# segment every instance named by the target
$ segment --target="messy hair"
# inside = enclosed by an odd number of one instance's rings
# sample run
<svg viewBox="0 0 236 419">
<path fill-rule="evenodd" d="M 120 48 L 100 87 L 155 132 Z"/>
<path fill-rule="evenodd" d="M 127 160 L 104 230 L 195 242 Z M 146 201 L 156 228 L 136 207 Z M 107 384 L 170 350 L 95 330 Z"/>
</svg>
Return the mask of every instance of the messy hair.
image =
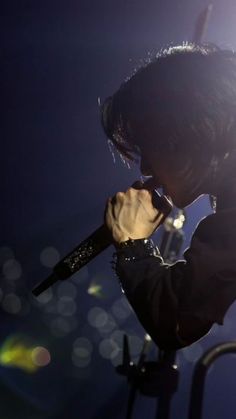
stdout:
<svg viewBox="0 0 236 419">
<path fill-rule="evenodd" d="M 214 45 L 205 45 L 183 44 L 185 45 L 171 47 L 160 52 L 142 67 L 137 70 L 123 83 L 115 94 L 106 99 L 101 109 L 102 125 L 107 136 L 121 154 L 130 160 L 144 148 L 151 151 L 158 147 L 167 147 L 171 152 L 178 148 L 197 155 L 204 161 L 213 151 L 218 157 L 236 148 L 236 55 L 234 51 L 223 50 Z"/>
</svg>

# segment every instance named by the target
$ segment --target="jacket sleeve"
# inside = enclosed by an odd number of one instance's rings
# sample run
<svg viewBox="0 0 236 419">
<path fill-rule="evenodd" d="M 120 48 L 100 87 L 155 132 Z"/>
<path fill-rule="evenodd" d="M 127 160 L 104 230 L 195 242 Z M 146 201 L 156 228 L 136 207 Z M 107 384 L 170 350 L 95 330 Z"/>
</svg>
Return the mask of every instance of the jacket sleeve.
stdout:
<svg viewBox="0 0 236 419">
<path fill-rule="evenodd" d="M 229 231 L 222 230 L 222 234 L 214 228 L 215 220 L 213 215 L 203 220 L 198 227 L 192 239 L 190 246 L 184 255 L 186 259 L 171 265 L 165 264 L 158 251 L 153 245 L 153 252 L 146 253 L 145 245 L 140 241 L 133 248 L 123 248 L 117 251 L 116 271 L 124 291 L 139 320 L 146 330 L 161 349 L 177 349 L 189 345 L 204 336 L 215 322 L 222 324 L 225 313 L 236 297 L 236 264 Z"/>
</svg>

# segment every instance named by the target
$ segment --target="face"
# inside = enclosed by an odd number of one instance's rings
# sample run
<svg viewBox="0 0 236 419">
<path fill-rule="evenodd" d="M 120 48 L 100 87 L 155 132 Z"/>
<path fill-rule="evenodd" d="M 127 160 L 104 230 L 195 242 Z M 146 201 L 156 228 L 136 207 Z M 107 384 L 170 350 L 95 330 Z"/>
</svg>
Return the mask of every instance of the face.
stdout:
<svg viewBox="0 0 236 419">
<path fill-rule="evenodd" d="M 151 181 L 152 189 L 162 188 L 164 194 L 170 197 L 173 202 L 173 204 L 179 208 L 183 208 L 189 205 L 201 195 L 204 193 L 202 189 L 202 173 L 200 173 L 199 164 L 194 163 L 193 159 L 182 153 L 175 152 L 175 153 L 166 152 L 165 150 L 159 150 L 158 152 L 148 153 L 141 150 L 141 159 L 140 170 L 144 176 L 152 176 L 153 182 Z"/>
</svg>

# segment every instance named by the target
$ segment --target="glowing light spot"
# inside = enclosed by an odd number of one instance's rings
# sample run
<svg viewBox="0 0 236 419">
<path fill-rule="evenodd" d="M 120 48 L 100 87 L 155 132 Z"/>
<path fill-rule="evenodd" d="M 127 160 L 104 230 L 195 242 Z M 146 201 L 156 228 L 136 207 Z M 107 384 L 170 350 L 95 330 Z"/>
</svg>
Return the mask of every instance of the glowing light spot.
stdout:
<svg viewBox="0 0 236 419">
<path fill-rule="evenodd" d="M 93 296 L 97 298 L 113 298 L 114 295 L 116 295 L 116 291 L 113 285 L 111 279 L 107 278 L 107 274 L 104 272 L 100 272 L 95 275 L 93 275 L 92 279 L 89 283 L 88 293 Z"/>
<path fill-rule="evenodd" d="M 111 310 L 115 317 L 121 320 L 123 320 L 127 319 L 130 315 L 132 311 L 132 309 L 125 296 L 123 296 L 114 302 L 111 308 Z"/>
<path fill-rule="evenodd" d="M 203 349 L 201 345 L 199 343 L 195 343 L 195 344 L 185 348 L 181 351 L 185 359 L 189 362 L 193 363 L 199 359 L 203 353 Z"/>
<path fill-rule="evenodd" d="M 75 298 L 77 294 L 77 290 L 74 284 L 73 284 L 69 282 L 62 282 L 58 285 L 57 289 L 57 293 L 58 297 L 64 297 L 64 296 L 68 297 Z"/>
<path fill-rule="evenodd" d="M 183 225 L 183 224 L 182 220 L 178 219 L 177 219 L 173 221 L 173 226 L 177 229 L 181 229 Z"/>
<path fill-rule="evenodd" d="M 3 274 L 7 280 L 16 280 L 20 278 L 22 273 L 22 269 L 20 263 L 15 259 L 8 259 L 3 265 L 3 269 L 2 267 Z"/>
<path fill-rule="evenodd" d="M 65 316 L 71 316 L 76 313 L 77 307 L 76 302 L 70 297 L 65 296 L 60 298 L 57 304 L 57 309 L 59 314 Z"/>
<path fill-rule="evenodd" d="M 39 367 L 43 367 L 49 364 L 51 360 L 51 357 L 49 351 L 45 348 L 41 346 L 37 346 L 39 347 L 35 347 L 31 352 L 31 357 L 34 365 L 38 366 Z"/>
<path fill-rule="evenodd" d="M 0 265 L 3 265 L 7 260 L 14 259 L 14 253 L 10 248 L 6 246 L 2 246 L 1 248 L 0 246 Z"/>
<path fill-rule="evenodd" d="M 43 266 L 44 266 L 52 268 L 59 262 L 60 256 L 58 250 L 53 247 L 47 247 L 41 252 L 40 256 L 40 260 Z"/>
<path fill-rule="evenodd" d="M 8 293 L 4 298 L 2 302 L 2 308 L 7 312 L 11 314 L 16 314 L 20 312 L 21 308 L 21 301 L 19 297 L 15 294 L 11 293 Z"/>
<path fill-rule="evenodd" d="M 25 372 L 29 373 L 33 373 L 37 371 L 41 365 L 35 363 L 32 358 L 32 353 L 36 348 L 31 347 L 26 343 L 22 337 L 16 335 L 8 337 L 0 349 L 0 363 L 2 366 L 21 369 Z"/>
<path fill-rule="evenodd" d="M 103 298 L 104 296 L 104 294 L 102 290 L 102 286 L 101 285 L 96 283 L 97 282 L 92 282 L 89 287 L 87 291 L 89 295 L 93 295 L 95 297 L 99 298 Z"/>
<path fill-rule="evenodd" d="M 120 349 L 116 342 L 112 339 L 103 339 L 99 345 L 99 352 L 103 358 L 107 359 L 111 359 L 116 358 L 120 351 Z"/>
</svg>

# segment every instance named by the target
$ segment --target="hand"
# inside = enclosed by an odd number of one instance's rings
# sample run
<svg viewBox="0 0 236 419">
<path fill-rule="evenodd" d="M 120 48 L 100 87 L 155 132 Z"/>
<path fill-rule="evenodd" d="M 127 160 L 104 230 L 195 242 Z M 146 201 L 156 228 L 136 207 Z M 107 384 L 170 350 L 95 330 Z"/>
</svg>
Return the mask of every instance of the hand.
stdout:
<svg viewBox="0 0 236 419">
<path fill-rule="evenodd" d="M 105 212 L 105 223 L 112 234 L 114 241 L 118 243 L 132 239 L 140 239 L 147 238 L 152 235 L 152 234 L 160 224 L 160 218 L 161 212 L 154 208 L 152 202 L 152 193 L 145 189 L 135 189 L 131 187 L 125 192 L 118 192 L 113 198 L 109 198 L 107 204 Z"/>
</svg>

